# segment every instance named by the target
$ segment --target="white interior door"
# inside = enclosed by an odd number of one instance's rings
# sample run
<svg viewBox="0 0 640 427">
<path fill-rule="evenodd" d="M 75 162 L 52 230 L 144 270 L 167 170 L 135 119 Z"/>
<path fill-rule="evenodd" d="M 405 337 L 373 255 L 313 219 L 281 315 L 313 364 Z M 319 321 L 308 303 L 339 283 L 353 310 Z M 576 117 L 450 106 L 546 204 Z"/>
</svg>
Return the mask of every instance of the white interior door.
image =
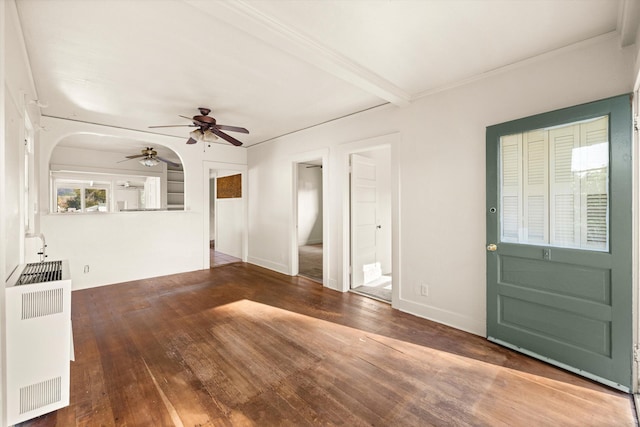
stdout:
<svg viewBox="0 0 640 427">
<path fill-rule="evenodd" d="M 351 278 L 351 288 L 356 288 L 380 276 L 379 270 L 376 274 L 370 271 L 365 275 L 365 268 L 369 268 L 377 262 L 376 230 L 377 226 L 376 220 L 377 194 L 376 165 L 374 161 L 361 155 L 351 154 Z"/>
</svg>

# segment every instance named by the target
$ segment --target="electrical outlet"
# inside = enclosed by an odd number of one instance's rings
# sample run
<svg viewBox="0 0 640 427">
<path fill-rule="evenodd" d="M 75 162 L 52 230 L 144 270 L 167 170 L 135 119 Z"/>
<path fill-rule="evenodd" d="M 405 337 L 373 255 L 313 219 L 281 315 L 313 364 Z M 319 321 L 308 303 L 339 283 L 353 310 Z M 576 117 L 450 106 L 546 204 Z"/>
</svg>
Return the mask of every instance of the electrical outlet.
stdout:
<svg viewBox="0 0 640 427">
<path fill-rule="evenodd" d="M 89 265 L 85 265 L 84 267 L 84 271 L 85 275 L 87 272 L 88 274 L 90 269 Z"/>
<path fill-rule="evenodd" d="M 429 288 L 427 284 L 422 284 L 420 290 L 422 296 L 428 296 L 429 294 Z"/>
</svg>

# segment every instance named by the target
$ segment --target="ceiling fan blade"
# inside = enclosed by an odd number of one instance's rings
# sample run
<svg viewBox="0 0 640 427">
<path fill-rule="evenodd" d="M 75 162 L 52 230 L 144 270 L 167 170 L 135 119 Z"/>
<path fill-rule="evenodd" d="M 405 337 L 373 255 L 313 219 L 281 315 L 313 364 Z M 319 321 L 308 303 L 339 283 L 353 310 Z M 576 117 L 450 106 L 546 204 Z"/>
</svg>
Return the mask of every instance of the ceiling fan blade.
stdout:
<svg viewBox="0 0 640 427">
<path fill-rule="evenodd" d="M 156 159 L 166 163 L 169 165 L 176 167 L 177 167 L 181 166 L 177 163 L 170 161 L 159 156 L 155 156 Z"/>
<path fill-rule="evenodd" d="M 132 159 L 137 158 L 144 157 L 147 155 L 145 154 L 138 154 L 140 155 L 136 155 L 126 156 L 127 159 Z"/>
<path fill-rule="evenodd" d="M 148 128 L 159 128 L 178 127 L 194 127 L 197 125 L 191 124 L 189 125 L 166 125 L 152 126 L 148 126 Z"/>
<path fill-rule="evenodd" d="M 195 139 L 190 137 L 188 141 L 185 143 L 190 144 L 195 144 L 197 143 L 197 139 L 196 141 Z"/>
<path fill-rule="evenodd" d="M 206 125 L 206 123 L 199 121 L 192 117 L 182 116 L 184 115 L 180 115 L 178 116 L 189 120 L 194 123 L 191 125 L 186 125 L 189 126 L 193 126 L 195 127 L 202 126 Z"/>
<path fill-rule="evenodd" d="M 215 127 L 221 130 L 231 131 L 243 133 L 248 134 L 249 132 L 246 128 L 233 126 L 223 125 L 216 124 Z"/>
<path fill-rule="evenodd" d="M 210 130 L 216 135 L 226 140 L 236 146 L 240 146 L 244 143 L 220 131 L 214 127 L 211 127 Z"/>
<path fill-rule="evenodd" d="M 115 163 L 120 163 L 131 160 L 132 159 L 126 158 L 125 159 L 118 161 Z"/>
</svg>

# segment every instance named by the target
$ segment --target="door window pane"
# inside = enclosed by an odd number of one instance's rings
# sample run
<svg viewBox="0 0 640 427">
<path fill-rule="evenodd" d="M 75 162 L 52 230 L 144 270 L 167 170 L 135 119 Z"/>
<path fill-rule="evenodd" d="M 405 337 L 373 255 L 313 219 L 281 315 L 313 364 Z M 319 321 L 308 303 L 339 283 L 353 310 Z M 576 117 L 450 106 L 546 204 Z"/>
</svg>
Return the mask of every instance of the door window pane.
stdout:
<svg viewBox="0 0 640 427">
<path fill-rule="evenodd" d="M 505 136 L 500 139 L 501 193 L 501 241 L 506 242 L 599 250 L 608 250 L 609 240 L 608 224 L 609 210 L 609 196 L 608 189 L 609 163 L 608 116 L 595 119 Z"/>
</svg>

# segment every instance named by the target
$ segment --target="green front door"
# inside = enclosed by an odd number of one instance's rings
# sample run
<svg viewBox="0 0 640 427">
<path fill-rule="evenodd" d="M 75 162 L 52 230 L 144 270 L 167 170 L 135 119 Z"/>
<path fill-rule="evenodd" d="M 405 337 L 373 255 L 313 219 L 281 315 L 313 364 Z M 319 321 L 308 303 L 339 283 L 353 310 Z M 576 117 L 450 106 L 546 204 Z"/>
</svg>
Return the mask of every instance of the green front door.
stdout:
<svg viewBox="0 0 640 427">
<path fill-rule="evenodd" d="M 630 95 L 625 95 L 487 127 L 487 337 L 493 341 L 629 392 L 632 385 L 632 133 Z"/>
</svg>

